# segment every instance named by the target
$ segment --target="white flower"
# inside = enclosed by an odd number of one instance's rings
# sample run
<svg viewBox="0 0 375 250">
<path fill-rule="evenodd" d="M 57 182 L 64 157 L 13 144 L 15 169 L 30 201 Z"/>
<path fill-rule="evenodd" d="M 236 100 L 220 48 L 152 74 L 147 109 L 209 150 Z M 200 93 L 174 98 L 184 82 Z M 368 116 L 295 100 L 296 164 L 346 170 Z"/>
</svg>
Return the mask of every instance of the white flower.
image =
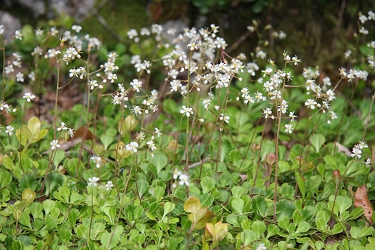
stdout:
<svg viewBox="0 0 375 250">
<path fill-rule="evenodd" d="M 35 97 L 35 95 L 29 92 L 26 92 L 23 97 L 23 98 L 27 100 L 27 102 L 31 102 Z"/>
<path fill-rule="evenodd" d="M 0 34 L 1 36 L 4 32 L 4 30 L 3 25 L 0 25 Z"/>
<path fill-rule="evenodd" d="M 61 125 L 56 129 L 57 131 L 66 130 L 68 129 L 65 123 L 63 122 L 61 122 Z"/>
<path fill-rule="evenodd" d="M 135 90 L 138 92 L 140 92 L 140 90 L 142 86 L 142 82 L 137 79 L 134 79 L 130 84 L 133 88 Z"/>
<path fill-rule="evenodd" d="M 316 101 L 312 99 L 308 99 L 305 103 L 305 107 L 306 106 L 311 109 L 315 109 L 315 107 L 317 104 L 317 102 Z"/>
<path fill-rule="evenodd" d="M 154 151 L 156 148 L 155 144 L 153 140 L 149 140 L 151 141 L 146 142 L 148 146 L 151 151 Z"/>
<path fill-rule="evenodd" d="M 156 127 L 155 128 L 155 132 L 158 137 L 160 137 L 161 133 L 162 134 L 160 130 Z"/>
<path fill-rule="evenodd" d="M 292 125 L 290 124 L 286 124 L 285 127 L 285 132 L 288 133 L 292 133 L 293 129 Z"/>
<path fill-rule="evenodd" d="M 20 30 L 16 30 L 15 33 L 15 38 L 19 40 L 22 40 L 22 34 Z"/>
<path fill-rule="evenodd" d="M 357 146 L 356 144 L 354 148 L 353 148 L 351 156 L 352 158 L 357 157 L 358 159 L 361 158 L 362 150 L 360 150 Z"/>
<path fill-rule="evenodd" d="M 261 243 L 261 245 L 260 243 L 256 249 L 257 250 L 267 250 L 266 245 L 265 247 L 264 243 Z"/>
<path fill-rule="evenodd" d="M 263 114 L 264 118 L 266 118 L 271 117 L 272 119 L 273 114 L 272 116 L 272 112 L 270 108 L 265 108 L 267 109 L 263 109 Z"/>
<path fill-rule="evenodd" d="M 51 148 L 49 149 L 54 150 L 60 147 L 60 143 L 59 145 L 58 140 L 54 140 L 50 142 Z"/>
<path fill-rule="evenodd" d="M 113 185 L 112 181 L 108 181 L 106 185 L 104 186 L 106 186 L 106 190 L 109 191 L 114 187 L 114 183 Z"/>
<path fill-rule="evenodd" d="M 88 186 L 91 186 L 96 187 L 97 185 L 97 183 L 100 179 L 97 177 L 91 177 L 93 178 L 89 178 L 88 181 Z"/>
<path fill-rule="evenodd" d="M 7 126 L 5 131 L 10 137 L 13 133 L 14 129 L 12 126 Z"/>
<path fill-rule="evenodd" d="M 189 186 L 189 179 L 188 175 L 185 174 L 181 174 L 179 177 L 179 181 L 180 179 L 179 184 L 180 186 L 184 185 Z"/>
<path fill-rule="evenodd" d="M 190 117 L 191 114 L 195 114 L 194 113 L 192 109 L 193 108 L 189 108 L 184 105 L 183 104 L 181 111 L 180 109 L 180 113 L 187 116 L 188 117 Z"/>
<path fill-rule="evenodd" d="M 229 123 L 230 116 L 229 118 L 229 116 L 222 113 L 223 114 L 221 114 L 219 119 L 222 121 L 224 120 L 225 123 Z"/>
<path fill-rule="evenodd" d="M 82 27 L 78 25 L 74 25 L 70 28 L 73 30 L 78 33 L 81 31 Z"/>
<path fill-rule="evenodd" d="M 137 142 L 131 142 L 130 144 L 126 145 L 126 150 L 131 151 L 133 151 L 135 153 L 137 152 L 138 144 Z"/>
<path fill-rule="evenodd" d="M 16 75 L 16 81 L 19 82 L 24 82 L 24 74 L 20 72 L 19 71 Z"/>
<path fill-rule="evenodd" d="M 102 158 L 99 156 L 93 155 L 91 158 L 92 161 L 96 164 L 96 168 L 100 168 L 101 165 L 100 165 L 102 162 Z"/>
<path fill-rule="evenodd" d="M 39 27 L 38 26 L 35 30 L 36 35 L 39 36 L 43 35 L 44 31 L 44 30 Z"/>
<path fill-rule="evenodd" d="M 71 138 L 75 137 L 74 136 L 74 129 L 70 128 L 68 128 L 68 132 Z"/>
</svg>

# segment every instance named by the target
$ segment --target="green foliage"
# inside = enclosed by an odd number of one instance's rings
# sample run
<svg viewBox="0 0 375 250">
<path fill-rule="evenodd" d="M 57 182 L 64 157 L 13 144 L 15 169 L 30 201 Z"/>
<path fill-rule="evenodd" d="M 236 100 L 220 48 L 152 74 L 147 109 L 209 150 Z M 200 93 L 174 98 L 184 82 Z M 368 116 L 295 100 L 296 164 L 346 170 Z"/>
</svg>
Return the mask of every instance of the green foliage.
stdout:
<svg viewBox="0 0 375 250">
<path fill-rule="evenodd" d="M 1 79 L 0 130 L 0 248 L 11 249 L 262 249 L 370 249 L 375 243 L 371 202 L 375 199 L 374 150 L 374 98 L 356 97 L 365 89 L 375 89 L 365 81 L 374 77 L 374 46 L 358 45 L 352 69 L 342 69 L 328 79 L 315 68 L 298 69 L 300 59 L 285 52 L 281 55 L 282 66 L 272 59 L 262 58 L 274 36 L 262 36 L 272 29 L 270 25 L 263 26 L 254 20 L 250 29 L 259 39 L 259 46 L 248 54 L 235 57 L 227 55 L 225 42 L 218 37 L 218 27 L 188 30 L 181 36 L 189 48 L 186 52 L 168 44 L 158 24 L 140 34 L 129 31 L 129 42 L 101 46 L 93 37 L 82 35 L 69 17 L 62 17 L 54 23 L 70 30 L 70 36 L 61 29 L 61 41 L 51 32 L 37 35 L 29 24 L 20 30 L 24 38 L 1 48 L 10 64 L 5 61 Z M 30 90 L 38 95 L 38 99 L 30 93 L 22 98 L 16 93 L 22 86 L 17 76 L 9 73 L 11 65 L 19 65 L 18 56 L 27 62 L 22 72 L 34 73 L 35 81 L 30 77 Z M 214 9 L 228 8 L 233 1 L 196 1 L 191 2 L 204 13 Z M 30 112 L 39 110 L 51 86 L 46 82 L 54 82 L 53 107 L 43 117 Z M 80 103 L 74 105 L 60 96 L 65 88 L 78 89 Z M 273 1 L 254 1 L 243 0 L 242 4 L 250 4 L 254 13 L 263 12 Z M 45 52 L 53 48 L 62 52 L 51 55 Z M 358 195 L 358 186 L 367 189 L 367 193 Z M 35 52 L 36 45 L 43 50 L 42 54 Z M 345 96 L 347 85 L 352 94 Z"/>
</svg>

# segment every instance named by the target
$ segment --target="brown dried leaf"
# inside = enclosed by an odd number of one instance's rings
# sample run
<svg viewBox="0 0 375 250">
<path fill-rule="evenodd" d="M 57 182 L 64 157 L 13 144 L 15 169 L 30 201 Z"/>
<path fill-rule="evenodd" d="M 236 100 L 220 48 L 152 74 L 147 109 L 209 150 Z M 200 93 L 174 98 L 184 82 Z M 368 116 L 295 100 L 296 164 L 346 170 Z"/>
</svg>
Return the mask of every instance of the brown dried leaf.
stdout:
<svg viewBox="0 0 375 250">
<path fill-rule="evenodd" d="M 354 202 L 354 207 L 362 207 L 364 211 L 364 214 L 370 224 L 373 224 L 372 218 L 373 210 L 372 206 L 368 198 L 367 191 L 367 189 L 365 185 L 362 185 L 360 188 L 359 186 L 355 193 Z"/>
</svg>

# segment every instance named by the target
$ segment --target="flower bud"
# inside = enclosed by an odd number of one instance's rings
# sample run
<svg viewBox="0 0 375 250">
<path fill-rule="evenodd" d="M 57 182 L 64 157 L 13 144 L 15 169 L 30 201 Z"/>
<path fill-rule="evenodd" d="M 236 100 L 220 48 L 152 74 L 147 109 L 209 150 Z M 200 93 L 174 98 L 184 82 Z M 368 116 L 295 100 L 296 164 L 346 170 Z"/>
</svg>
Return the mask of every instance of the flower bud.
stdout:
<svg viewBox="0 0 375 250">
<path fill-rule="evenodd" d="M 334 170 L 332 173 L 332 178 L 336 181 L 340 179 L 340 171 L 338 170 Z"/>
<path fill-rule="evenodd" d="M 270 166 L 273 166 L 271 165 L 275 164 L 276 160 L 276 155 L 273 153 L 269 153 L 267 154 L 265 159 L 267 164 Z"/>
</svg>

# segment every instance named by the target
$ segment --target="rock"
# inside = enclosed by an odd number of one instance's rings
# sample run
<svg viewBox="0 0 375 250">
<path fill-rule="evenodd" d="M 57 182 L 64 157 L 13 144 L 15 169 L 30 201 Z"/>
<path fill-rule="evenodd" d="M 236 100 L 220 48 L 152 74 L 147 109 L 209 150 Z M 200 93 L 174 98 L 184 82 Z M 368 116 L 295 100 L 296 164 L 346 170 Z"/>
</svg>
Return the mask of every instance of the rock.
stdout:
<svg viewBox="0 0 375 250">
<path fill-rule="evenodd" d="M 8 40 L 10 38 L 14 35 L 15 31 L 21 29 L 21 23 L 20 19 L 15 17 L 8 13 L 4 11 L 0 11 L 0 25 L 3 25 L 4 31 L 3 36 L 4 40 Z"/>
</svg>

